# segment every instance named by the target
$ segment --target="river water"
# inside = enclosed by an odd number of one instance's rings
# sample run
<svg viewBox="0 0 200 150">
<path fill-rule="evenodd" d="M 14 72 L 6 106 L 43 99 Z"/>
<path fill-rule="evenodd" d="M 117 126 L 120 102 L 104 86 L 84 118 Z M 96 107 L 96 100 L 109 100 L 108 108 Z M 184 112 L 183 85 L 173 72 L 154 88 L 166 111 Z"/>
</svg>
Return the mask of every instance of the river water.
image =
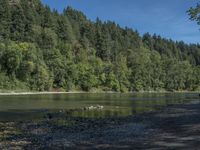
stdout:
<svg viewBox="0 0 200 150">
<path fill-rule="evenodd" d="M 45 116 L 43 115 L 48 112 L 63 112 L 70 111 L 69 115 L 80 117 L 100 118 L 109 117 L 119 117 L 128 116 L 140 113 L 157 110 L 169 105 L 178 104 L 182 104 L 194 101 L 199 101 L 198 93 L 143 93 L 121 94 L 111 93 L 105 94 L 91 94 L 84 93 L 80 94 L 65 94 L 27 95 L 20 95 L 0 96 L 0 121 L 13 121 L 38 119 Z M 81 108 L 87 108 L 92 106 L 103 106 L 103 109 L 84 110 Z"/>
</svg>

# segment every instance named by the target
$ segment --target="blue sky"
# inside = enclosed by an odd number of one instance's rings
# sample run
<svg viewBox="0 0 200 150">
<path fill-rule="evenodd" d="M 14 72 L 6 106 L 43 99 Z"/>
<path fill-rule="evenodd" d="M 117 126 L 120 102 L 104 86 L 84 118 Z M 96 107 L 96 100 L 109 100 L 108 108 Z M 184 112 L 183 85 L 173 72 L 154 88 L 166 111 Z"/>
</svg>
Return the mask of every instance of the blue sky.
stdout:
<svg viewBox="0 0 200 150">
<path fill-rule="evenodd" d="M 198 0 L 42 0 L 43 3 L 48 5 L 52 8 L 56 9 L 61 13 L 64 7 L 71 6 L 76 9 L 81 11 L 91 20 L 95 20 L 97 16 L 102 20 L 110 20 L 114 21 L 123 27 L 127 26 L 134 29 L 134 30 L 138 30 L 141 35 L 146 32 L 153 34 L 155 33 L 160 35 L 163 37 L 170 38 L 174 40 L 178 40 L 178 41 L 182 40 L 188 43 L 200 43 L 200 26 L 197 26 L 195 22 L 191 22 L 188 18 L 186 12 L 190 6 L 195 6 Z"/>
</svg>

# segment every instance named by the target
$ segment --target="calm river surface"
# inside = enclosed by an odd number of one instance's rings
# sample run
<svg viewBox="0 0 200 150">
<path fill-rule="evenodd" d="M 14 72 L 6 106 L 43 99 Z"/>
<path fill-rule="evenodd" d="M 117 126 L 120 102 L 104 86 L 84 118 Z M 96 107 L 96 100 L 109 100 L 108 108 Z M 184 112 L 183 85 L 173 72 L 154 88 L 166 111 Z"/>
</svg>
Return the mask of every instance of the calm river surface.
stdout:
<svg viewBox="0 0 200 150">
<path fill-rule="evenodd" d="M 181 104 L 199 100 L 198 93 L 167 93 L 151 94 L 145 93 L 123 94 L 88 94 L 84 93 L 82 94 L 58 94 L 36 95 L 20 95 L 4 96 L 0 96 L 0 121 L 30 120 L 39 118 L 44 116 L 44 113 L 49 112 L 63 112 L 73 110 L 69 115 L 81 117 L 91 117 L 95 118 L 100 117 L 116 117 L 133 115 L 139 113 L 160 109 L 165 106 L 173 104 Z M 81 108 L 93 106 L 97 106 L 99 105 L 105 107 L 101 110 L 78 110 Z"/>
</svg>

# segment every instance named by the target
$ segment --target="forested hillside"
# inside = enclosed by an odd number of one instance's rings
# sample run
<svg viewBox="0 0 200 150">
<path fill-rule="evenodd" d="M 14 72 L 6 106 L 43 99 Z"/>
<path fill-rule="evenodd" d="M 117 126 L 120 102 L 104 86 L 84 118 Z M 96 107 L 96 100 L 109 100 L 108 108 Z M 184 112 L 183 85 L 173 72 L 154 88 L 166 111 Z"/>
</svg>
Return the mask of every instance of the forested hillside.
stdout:
<svg viewBox="0 0 200 150">
<path fill-rule="evenodd" d="M 200 90 L 200 44 L 192 44 L 188 45 L 183 42 L 176 42 L 169 39 L 165 39 L 157 35 L 151 35 L 147 33 L 141 37 L 138 32 L 128 28 L 123 28 L 111 21 L 103 22 L 97 18 L 95 22 L 90 21 L 83 13 L 68 6 L 61 15 L 55 10 L 51 11 L 49 7 L 44 5 L 38 0 L 0 0 L 0 89 L 14 90 L 18 89 L 42 91 L 57 90 L 72 91 L 76 90 L 91 91 L 118 91 L 122 92 L 133 91 L 167 90 L 171 91 L 176 90 Z"/>
</svg>

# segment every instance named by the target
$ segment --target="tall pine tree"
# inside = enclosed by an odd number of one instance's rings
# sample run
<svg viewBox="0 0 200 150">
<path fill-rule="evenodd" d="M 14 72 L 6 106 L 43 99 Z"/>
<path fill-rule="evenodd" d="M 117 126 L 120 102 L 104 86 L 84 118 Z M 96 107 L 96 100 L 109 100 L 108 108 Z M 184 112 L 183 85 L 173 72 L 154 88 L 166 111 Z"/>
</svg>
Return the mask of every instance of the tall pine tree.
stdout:
<svg viewBox="0 0 200 150">
<path fill-rule="evenodd" d="M 0 0 L 0 41 L 5 40 L 3 39 L 8 39 L 10 30 L 11 16 L 10 10 L 10 6 L 8 0 Z"/>
</svg>

